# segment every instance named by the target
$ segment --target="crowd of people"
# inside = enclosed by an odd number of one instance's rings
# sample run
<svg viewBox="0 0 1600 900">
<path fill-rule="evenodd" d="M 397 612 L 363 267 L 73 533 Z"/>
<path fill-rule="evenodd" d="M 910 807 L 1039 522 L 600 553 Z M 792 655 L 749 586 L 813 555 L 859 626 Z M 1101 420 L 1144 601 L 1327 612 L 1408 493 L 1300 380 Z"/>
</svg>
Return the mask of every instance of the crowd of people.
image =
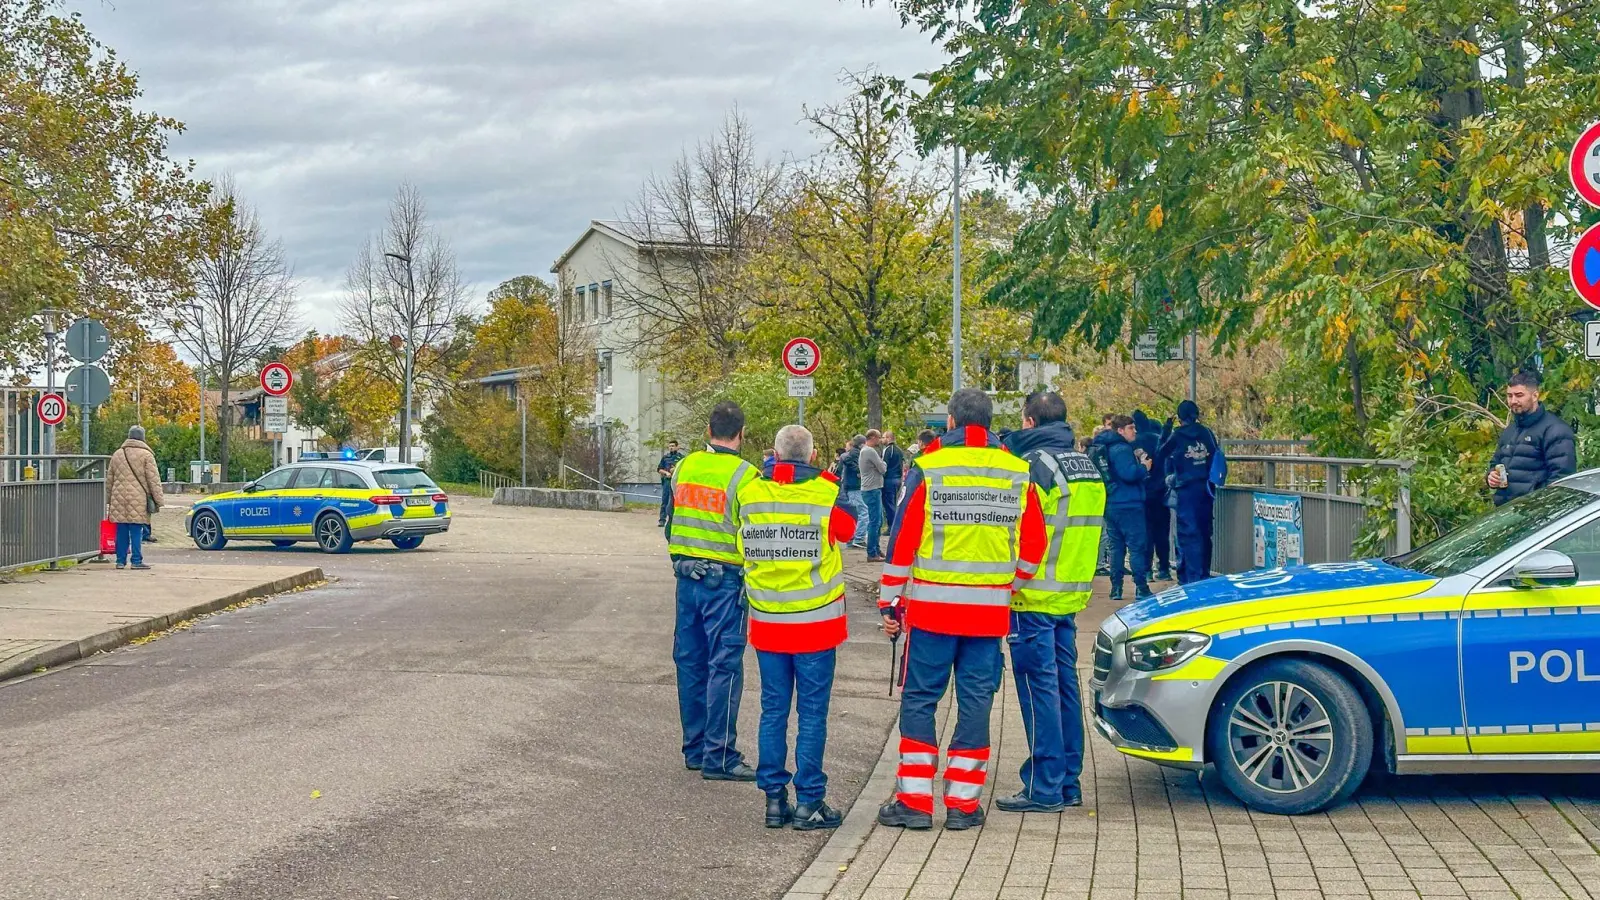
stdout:
<svg viewBox="0 0 1600 900">
<path fill-rule="evenodd" d="M 719 403 L 709 417 L 705 451 L 679 456 L 674 445 L 662 459 L 663 520 L 677 584 L 675 642 L 684 764 L 706 780 L 753 782 L 766 794 L 766 825 L 804 830 L 837 827 L 842 816 L 827 804 L 823 756 L 837 648 L 847 638 L 843 550 L 854 546 L 883 564 L 879 604 L 885 635 L 908 638 L 902 670 L 901 759 L 895 794 L 878 811 L 884 825 L 931 828 L 939 756 L 933 711 L 953 682 L 958 716 L 944 767 L 945 828 L 962 829 L 983 824 L 981 793 L 988 774 L 990 708 L 1004 662 L 1000 641 L 1007 640 L 1031 747 L 1018 794 L 995 801 L 1004 812 L 1050 812 L 1081 804 L 1082 718 L 1076 666 L 1076 614 L 1086 607 L 1104 554 L 1119 598 L 1126 560 L 1139 597 L 1148 595 L 1152 553 L 1165 577 L 1171 564 L 1163 540 L 1171 509 L 1177 514 L 1179 580 L 1201 578 L 1209 567 L 1210 512 L 1221 449 L 1190 402 L 1161 428 L 1145 416 L 1108 416 L 1102 429 L 1080 445 L 1059 394 L 1039 391 L 1026 399 L 1021 430 L 996 432 L 992 401 L 983 391 L 963 390 L 951 396 L 944 434 L 924 431 L 902 452 L 893 433 L 868 430 L 820 464 L 812 434 L 798 424 L 782 428 L 758 465 L 743 459 L 744 415 L 735 403 Z M 736 728 L 746 642 L 756 650 L 762 708 L 757 765 L 751 767 L 737 747 Z M 798 719 L 791 773 L 787 732 L 792 709 Z"/>
</svg>

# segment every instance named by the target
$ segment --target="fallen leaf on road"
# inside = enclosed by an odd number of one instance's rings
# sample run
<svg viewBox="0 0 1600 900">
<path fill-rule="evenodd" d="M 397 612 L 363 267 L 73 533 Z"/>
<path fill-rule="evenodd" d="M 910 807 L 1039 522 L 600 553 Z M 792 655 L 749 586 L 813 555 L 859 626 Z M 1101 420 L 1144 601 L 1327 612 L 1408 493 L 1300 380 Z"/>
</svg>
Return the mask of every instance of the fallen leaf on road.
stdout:
<svg viewBox="0 0 1600 900">
<path fill-rule="evenodd" d="M 319 799 L 322 795 L 320 790 L 313 790 L 311 793 L 311 799 Z"/>
</svg>

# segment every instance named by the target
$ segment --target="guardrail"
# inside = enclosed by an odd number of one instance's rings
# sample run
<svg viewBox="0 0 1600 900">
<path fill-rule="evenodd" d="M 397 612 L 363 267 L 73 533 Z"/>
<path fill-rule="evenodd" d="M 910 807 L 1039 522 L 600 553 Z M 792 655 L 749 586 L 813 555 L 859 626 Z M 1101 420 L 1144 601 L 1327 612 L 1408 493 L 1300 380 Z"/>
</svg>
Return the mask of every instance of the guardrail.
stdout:
<svg viewBox="0 0 1600 900">
<path fill-rule="evenodd" d="M 105 481 L 95 480 L 0 482 L 0 572 L 97 554 L 100 550 L 100 524 L 105 514 Z"/>
<path fill-rule="evenodd" d="M 479 485 L 480 491 L 483 496 L 493 497 L 497 489 L 521 486 L 520 479 L 483 470 L 479 471 Z"/>
<path fill-rule="evenodd" d="M 1355 557 L 1355 543 L 1372 516 L 1393 516 L 1393 527 L 1385 540 L 1384 557 L 1411 550 L 1411 512 L 1409 478 L 1415 461 L 1278 455 L 1265 456 L 1229 456 L 1229 483 L 1217 493 L 1212 569 L 1222 575 L 1255 569 L 1254 499 L 1257 493 L 1301 498 L 1302 552 L 1306 563 L 1346 561 Z M 1385 470 L 1397 473 L 1400 484 L 1392 507 L 1369 495 L 1371 475 Z"/>
</svg>

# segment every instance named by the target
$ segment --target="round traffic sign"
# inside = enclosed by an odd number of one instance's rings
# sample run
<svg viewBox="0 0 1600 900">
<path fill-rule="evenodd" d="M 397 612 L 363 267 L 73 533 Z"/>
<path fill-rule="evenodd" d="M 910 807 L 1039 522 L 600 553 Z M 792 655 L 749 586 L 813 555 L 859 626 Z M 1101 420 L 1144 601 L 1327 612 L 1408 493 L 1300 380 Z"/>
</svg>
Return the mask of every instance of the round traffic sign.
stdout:
<svg viewBox="0 0 1600 900">
<path fill-rule="evenodd" d="M 65 335 L 65 344 L 70 357 L 84 363 L 97 362 L 105 356 L 109 348 L 109 334 L 101 323 L 92 319 L 80 319 L 71 325 Z"/>
<path fill-rule="evenodd" d="M 110 383 L 106 372 L 97 365 L 87 364 L 78 367 L 68 374 L 65 385 L 65 396 L 70 403 L 81 406 L 97 406 L 105 403 L 110 397 Z"/>
<path fill-rule="evenodd" d="M 1600 225 L 1596 225 L 1587 230 L 1579 240 L 1572 253 L 1570 272 L 1573 284 L 1579 295 L 1590 306 L 1600 310 Z"/>
<path fill-rule="evenodd" d="M 289 367 L 280 362 L 274 362 L 266 365 L 260 373 L 260 382 L 266 394 L 276 397 L 286 395 L 290 390 L 293 383 L 293 375 Z"/>
<path fill-rule="evenodd" d="M 809 338 L 800 337 L 789 341 L 783 350 L 783 363 L 788 372 L 794 377 L 807 377 L 813 375 L 820 366 L 820 350 L 816 342 Z"/>
<path fill-rule="evenodd" d="M 43 424 L 50 426 L 60 425 L 65 419 L 67 414 L 67 402 L 60 394 L 52 393 L 47 393 L 40 396 L 36 405 L 36 410 L 38 417 Z"/>
<path fill-rule="evenodd" d="M 1600 207 L 1600 122 L 1596 122 L 1585 129 L 1575 144 L 1569 163 L 1569 174 L 1573 184 L 1580 197 L 1591 206 Z"/>
</svg>

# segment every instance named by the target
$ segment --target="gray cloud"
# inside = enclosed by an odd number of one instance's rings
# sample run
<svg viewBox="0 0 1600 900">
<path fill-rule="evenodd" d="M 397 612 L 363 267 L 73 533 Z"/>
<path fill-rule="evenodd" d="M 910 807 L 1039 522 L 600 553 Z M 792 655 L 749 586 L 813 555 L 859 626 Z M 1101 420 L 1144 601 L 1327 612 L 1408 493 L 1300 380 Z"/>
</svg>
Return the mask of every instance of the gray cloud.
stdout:
<svg viewBox="0 0 1600 900">
<path fill-rule="evenodd" d="M 938 52 L 886 8 L 864 9 L 853 0 L 122 0 L 115 4 L 75 0 L 91 29 L 140 75 L 147 108 L 185 121 L 189 130 L 174 142 L 175 155 L 194 158 L 205 176 L 231 171 L 274 233 L 283 237 L 302 278 L 308 322 L 329 329 L 344 268 L 363 240 L 381 225 L 387 202 L 404 179 L 419 185 L 479 294 L 511 275 L 543 272 L 592 218 L 613 217 L 634 197 L 642 180 L 714 128 L 735 102 L 748 114 L 772 157 L 811 153 L 814 140 L 798 123 L 802 106 L 837 99 L 839 73 L 873 66 L 908 77 L 935 64 Z"/>
</svg>

